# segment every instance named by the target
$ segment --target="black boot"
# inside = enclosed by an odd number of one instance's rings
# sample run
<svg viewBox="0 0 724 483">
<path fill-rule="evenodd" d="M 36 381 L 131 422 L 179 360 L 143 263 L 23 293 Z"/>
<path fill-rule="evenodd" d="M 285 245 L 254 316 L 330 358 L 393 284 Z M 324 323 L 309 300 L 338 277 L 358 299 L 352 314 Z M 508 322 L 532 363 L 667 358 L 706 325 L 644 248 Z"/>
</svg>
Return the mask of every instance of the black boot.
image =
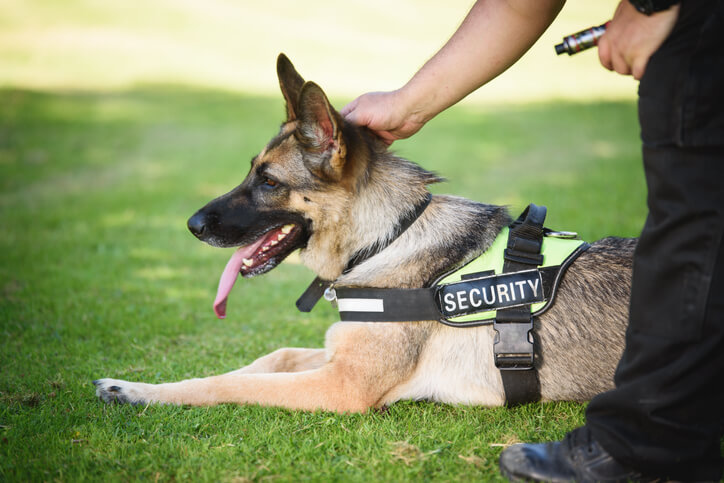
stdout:
<svg viewBox="0 0 724 483">
<path fill-rule="evenodd" d="M 511 481 L 578 482 L 616 482 L 639 481 L 657 481 L 661 478 L 647 477 L 620 464 L 599 445 L 591 436 L 588 428 L 584 426 L 571 432 L 561 441 L 536 444 L 517 444 L 503 450 L 499 461 L 501 473 Z"/>
</svg>

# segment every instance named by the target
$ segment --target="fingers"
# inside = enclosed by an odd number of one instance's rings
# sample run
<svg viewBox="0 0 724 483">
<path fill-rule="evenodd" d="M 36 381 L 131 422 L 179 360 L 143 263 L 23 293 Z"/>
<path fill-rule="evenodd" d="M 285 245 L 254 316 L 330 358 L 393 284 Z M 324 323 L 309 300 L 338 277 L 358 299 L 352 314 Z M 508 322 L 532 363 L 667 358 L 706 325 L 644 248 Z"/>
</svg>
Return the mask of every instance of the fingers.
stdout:
<svg viewBox="0 0 724 483">
<path fill-rule="evenodd" d="M 636 80 L 641 80 L 646 68 L 648 62 L 648 58 L 643 58 L 645 59 L 640 59 L 634 63 L 631 69 L 631 73 Z"/>
<path fill-rule="evenodd" d="M 387 146 L 391 145 L 397 138 L 393 135 L 388 132 L 384 131 L 373 131 Z"/>
<path fill-rule="evenodd" d="M 362 124 L 359 118 L 359 112 L 353 109 L 347 112 L 348 113 L 344 113 L 340 110 L 340 114 L 349 122 L 353 124 L 362 125 Z"/>
<path fill-rule="evenodd" d="M 625 75 L 631 74 L 631 61 L 625 58 L 621 49 L 607 36 L 609 34 L 604 34 L 599 41 L 598 48 L 598 54 L 601 65 L 610 71 L 614 71 L 620 74 Z"/>
<path fill-rule="evenodd" d="M 345 118 L 349 122 L 358 125 L 368 125 L 360 117 L 360 112 L 357 108 L 359 103 L 360 96 L 343 107 L 339 112 L 341 116 Z M 379 131 L 372 129 L 370 129 L 373 133 L 383 141 L 388 146 L 392 144 L 398 138 L 387 131 Z"/>
<path fill-rule="evenodd" d="M 351 112 L 355 110 L 357 106 L 359 101 L 359 97 L 358 97 L 343 107 L 339 112 L 342 117 L 347 117 Z"/>
<path fill-rule="evenodd" d="M 349 122 L 356 125 L 365 126 L 369 124 L 369 116 L 365 112 L 364 106 L 360 107 L 360 99 L 364 96 L 360 96 L 342 108 L 339 112 L 342 117 Z"/>
<path fill-rule="evenodd" d="M 626 58 L 621 50 L 617 48 L 613 48 L 611 52 L 611 61 L 613 68 L 613 70 L 622 75 L 627 75 L 631 74 L 630 60 Z"/>
<path fill-rule="evenodd" d="M 339 111 L 341 116 L 350 123 L 369 128 L 375 134 L 388 145 L 397 140 L 406 138 L 418 131 L 423 126 L 419 123 L 411 122 L 408 118 L 410 114 L 409 109 L 401 102 L 401 98 L 394 92 L 370 92 L 360 96 L 345 106 Z"/>
<path fill-rule="evenodd" d="M 601 65 L 609 71 L 613 70 L 613 65 L 611 59 L 611 48 L 608 39 L 605 33 L 599 41 L 598 48 L 598 54 Z"/>
</svg>

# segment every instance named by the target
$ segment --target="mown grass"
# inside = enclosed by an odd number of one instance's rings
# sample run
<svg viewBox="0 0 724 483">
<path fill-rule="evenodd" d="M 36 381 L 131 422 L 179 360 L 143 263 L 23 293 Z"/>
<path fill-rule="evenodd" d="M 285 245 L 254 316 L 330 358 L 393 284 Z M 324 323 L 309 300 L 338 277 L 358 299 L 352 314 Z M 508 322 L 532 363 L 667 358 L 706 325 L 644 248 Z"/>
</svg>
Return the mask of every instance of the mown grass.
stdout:
<svg viewBox="0 0 724 483">
<path fill-rule="evenodd" d="M 0 480 L 172 480 L 237 481 L 273 479 L 327 481 L 498 480 L 497 457 L 506 443 L 555 439 L 583 422 L 583 405 L 573 403 L 533 404 L 515 409 L 458 407 L 421 402 L 398 403 L 386 411 L 360 415 L 297 412 L 281 409 L 225 405 L 211 408 L 106 406 L 94 398 L 93 378 L 108 377 L 157 382 L 214 374 L 235 369 L 281 346 L 321 347 L 326 327 L 336 319 L 332 308 L 321 303 L 310 316 L 296 312 L 293 302 L 314 276 L 302 266 L 286 263 L 267 275 L 237 285 L 229 303 L 229 319 L 217 321 L 210 310 L 216 284 L 229 252 L 198 243 L 186 230 L 185 219 L 208 200 L 240 183 L 252 157 L 277 130 L 283 111 L 281 100 L 195 88 L 152 86 L 122 91 L 67 92 L 8 89 L 0 91 L 0 333 Z M 459 107 L 446 112 L 413 139 L 395 145 L 400 153 L 446 176 L 450 181 L 433 189 L 509 206 L 515 213 L 531 201 L 549 206 L 549 227 L 578 230 L 589 241 L 606 235 L 635 236 L 643 221 L 645 192 L 638 150 L 635 106 L 628 102 L 546 103 L 510 107 Z"/>
</svg>

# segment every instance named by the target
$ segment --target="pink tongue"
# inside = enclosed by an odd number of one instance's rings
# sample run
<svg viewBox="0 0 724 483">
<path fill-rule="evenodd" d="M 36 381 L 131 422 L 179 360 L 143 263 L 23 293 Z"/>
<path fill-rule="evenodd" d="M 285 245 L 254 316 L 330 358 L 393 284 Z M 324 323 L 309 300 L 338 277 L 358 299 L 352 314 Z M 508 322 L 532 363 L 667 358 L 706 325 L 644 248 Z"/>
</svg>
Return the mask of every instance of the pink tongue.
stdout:
<svg viewBox="0 0 724 483">
<path fill-rule="evenodd" d="M 226 307 L 228 296 L 238 276 L 242 266 L 244 258 L 251 258 L 263 240 L 260 240 L 248 246 L 241 247 L 235 251 L 226 266 L 222 274 L 220 279 L 216 297 L 213 305 L 214 311 L 218 318 L 223 319 L 226 315 Z"/>
</svg>

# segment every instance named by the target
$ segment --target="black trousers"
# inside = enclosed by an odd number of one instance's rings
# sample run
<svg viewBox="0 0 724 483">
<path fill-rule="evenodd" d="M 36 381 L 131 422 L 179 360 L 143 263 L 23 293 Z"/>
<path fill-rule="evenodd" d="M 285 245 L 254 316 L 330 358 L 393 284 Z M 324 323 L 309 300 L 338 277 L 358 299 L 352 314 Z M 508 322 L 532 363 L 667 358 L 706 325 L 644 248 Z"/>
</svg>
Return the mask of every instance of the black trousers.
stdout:
<svg viewBox="0 0 724 483">
<path fill-rule="evenodd" d="M 683 0 L 675 30 L 649 62 L 639 88 L 639 110 L 649 213 L 635 254 L 630 315 L 625 350 L 615 376 L 616 388 L 593 399 L 587 408 L 587 423 L 594 437 L 615 459 L 647 474 L 683 480 L 702 479 L 718 480 L 722 475 L 721 437 L 724 432 L 724 55 L 719 37 L 724 35 L 724 1 Z"/>
</svg>

